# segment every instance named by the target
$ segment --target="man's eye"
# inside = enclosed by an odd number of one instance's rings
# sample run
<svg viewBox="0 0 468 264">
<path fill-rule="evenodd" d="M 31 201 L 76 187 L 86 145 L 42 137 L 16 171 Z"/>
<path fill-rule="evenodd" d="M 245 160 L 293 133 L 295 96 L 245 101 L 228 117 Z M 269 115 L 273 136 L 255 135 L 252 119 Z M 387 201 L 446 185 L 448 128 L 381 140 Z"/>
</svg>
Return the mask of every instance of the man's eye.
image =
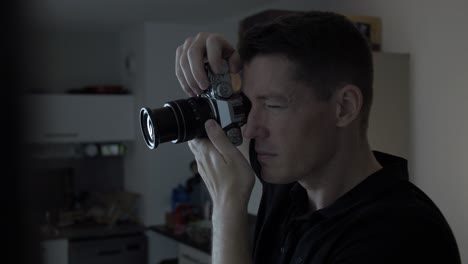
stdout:
<svg viewBox="0 0 468 264">
<path fill-rule="evenodd" d="M 286 108 L 285 106 L 272 104 L 265 104 L 265 107 L 273 109 L 279 109 Z"/>
</svg>

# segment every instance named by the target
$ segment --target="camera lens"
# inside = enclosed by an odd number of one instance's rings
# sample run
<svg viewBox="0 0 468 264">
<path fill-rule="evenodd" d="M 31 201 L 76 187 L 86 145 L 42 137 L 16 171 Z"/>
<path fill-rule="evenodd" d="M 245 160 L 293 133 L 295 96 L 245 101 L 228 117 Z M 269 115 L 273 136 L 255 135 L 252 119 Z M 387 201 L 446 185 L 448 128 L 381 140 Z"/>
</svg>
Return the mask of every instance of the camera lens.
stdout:
<svg viewBox="0 0 468 264">
<path fill-rule="evenodd" d="M 206 135 L 204 124 L 208 119 L 216 118 L 214 114 L 213 107 L 214 107 L 209 98 L 202 96 L 168 102 L 161 108 L 154 109 L 142 108 L 140 112 L 140 123 L 144 139 L 150 149 L 154 149 L 161 143 L 171 141 L 174 143 L 179 143 L 187 141 L 196 137 L 200 137 Z"/>
<path fill-rule="evenodd" d="M 161 143 L 172 140 L 173 138 L 177 137 L 178 133 L 178 128 L 175 117 L 172 110 L 169 108 L 164 107 L 156 109 L 142 108 L 140 112 L 140 120 L 141 128 L 145 141 L 147 145 L 150 149 L 154 149 Z"/>
</svg>

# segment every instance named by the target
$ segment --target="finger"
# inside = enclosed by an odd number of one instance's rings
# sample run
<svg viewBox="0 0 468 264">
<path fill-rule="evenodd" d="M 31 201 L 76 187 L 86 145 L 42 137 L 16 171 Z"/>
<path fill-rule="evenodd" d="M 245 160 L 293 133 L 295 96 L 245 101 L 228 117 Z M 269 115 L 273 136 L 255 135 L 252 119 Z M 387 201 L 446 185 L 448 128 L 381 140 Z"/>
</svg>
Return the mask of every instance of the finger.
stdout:
<svg viewBox="0 0 468 264">
<path fill-rule="evenodd" d="M 228 60 L 229 65 L 229 69 L 231 73 L 238 73 L 241 69 L 242 71 L 242 62 L 239 53 L 236 51 L 234 51 Z"/>
<path fill-rule="evenodd" d="M 188 37 L 184 43 L 183 47 L 183 51 L 181 55 L 180 56 L 180 66 L 184 75 L 186 81 L 191 90 L 196 94 L 201 94 L 201 90 L 198 84 L 194 78 L 189 60 L 189 56 L 188 52 L 193 41 L 193 37 Z"/>
<path fill-rule="evenodd" d="M 189 61 L 192 73 L 193 76 L 200 88 L 205 89 L 209 88 L 209 81 L 207 77 L 207 73 L 204 66 L 204 59 L 206 55 L 207 51 L 206 43 L 206 39 L 208 36 L 208 34 L 203 32 L 196 35 L 195 41 L 191 45 L 187 52 L 188 56 L 188 61 Z"/>
<path fill-rule="evenodd" d="M 175 73 L 178 80 L 182 88 L 185 92 L 187 94 L 190 96 L 195 96 L 195 94 L 191 89 L 186 81 L 186 80 L 181 67 L 180 64 L 180 58 L 183 51 L 183 46 L 181 45 L 176 49 L 175 68 Z"/>
<path fill-rule="evenodd" d="M 229 42 L 221 36 L 216 34 L 211 34 L 206 41 L 207 52 L 207 56 L 209 63 L 213 70 L 217 74 L 221 74 L 226 73 L 225 70 L 224 60 L 227 60 L 234 52 L 235 54 L 235 49 L 231 46 Z"/>
<path fill-rule="evenodd" d="M 203 157 L 205 160 L 208 155 L 214 150 L 217 154 L 218 151 L 216 149 L 208 139 L 195 138 L 187 142 L 193 154 L 197 157 Z"/>
<path fill-rule="evenodd" d="M 213 189 L 212 187 L 217 184 L 216 177 L 211 177 L 214 175 L 208 174 L 210 168 L 214 168 L 214 164 L 218 162 L 213 160 L 213 156 L 221 157 L 221 156 L 211 143 L 207 140 L 192 140 L 188 142 L 188 144 L 191 150 L 194 155 L 197 162 L 198 170 L 209 190 Z"/>
<path fill-rule="evenodd" d="M 205 165 L 211 166 L 216 163 L 217 163 L 220 158 L 222 158 L 222 156 L 219 152 L 217 148 L 207 139 L 194 139 L 190 141 L 189 142 L 189 147 L 191 148 L 192 152 L 194 155 L 202 160 Z"/>
<path fill-rule="evenodd" d="M 206 42 L 207 52 L 207 58 L 211 68 L 215 74 L 220 74 L 224 73 L 223 68 L 224 68 L 223 55 L 223 48 L 224 44 L 222 38 L 215 35 L 211 35 L 207 38 Z"/>
<path fill-rule="evenodd" d="M 233 157 L 238 155 L 238 154 L 242 155 L 233 144 L 232 144 L 216 121 L 212 119 L 205 122 L 205 129 L 209 138 L 211 142 L 221 155 L 226 162 L 230 161 Z"/>
</svg>

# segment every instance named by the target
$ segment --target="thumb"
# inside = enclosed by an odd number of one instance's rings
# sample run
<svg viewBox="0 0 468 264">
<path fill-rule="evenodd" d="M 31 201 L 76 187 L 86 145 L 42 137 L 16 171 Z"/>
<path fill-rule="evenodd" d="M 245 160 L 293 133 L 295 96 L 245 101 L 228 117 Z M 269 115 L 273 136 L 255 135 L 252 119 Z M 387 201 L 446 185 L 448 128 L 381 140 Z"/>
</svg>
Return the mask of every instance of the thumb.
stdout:
<svg viewBox="0 0 468 264">
<path fill-rule="evenodd" d="M 223 157 L 227 157 L 232 155 L 234 154 L 234 150 L 237 150 L 227 137 L 222 129 L 216 121 L 212 119 L 210 119 L 205 122 L 205 129 L 210 140 L 215 147 L 218 151 Z"/>
</svg>

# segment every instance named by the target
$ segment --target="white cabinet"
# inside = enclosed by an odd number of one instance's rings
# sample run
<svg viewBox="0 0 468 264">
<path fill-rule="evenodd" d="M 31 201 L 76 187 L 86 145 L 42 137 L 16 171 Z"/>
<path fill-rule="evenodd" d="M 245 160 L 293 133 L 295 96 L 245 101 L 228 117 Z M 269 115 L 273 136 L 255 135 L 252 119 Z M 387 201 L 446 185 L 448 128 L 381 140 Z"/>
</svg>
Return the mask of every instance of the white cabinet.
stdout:
<svg viewBox="0 0 468 264">
<path fill-rule="evenodd" d="M 193 248 L 180 243 L 179 245 L 178 258 L 178 263 L 181 264 L 211 264 L 211 256 L 203 252 Z"/>
<path fill-rule="evenodd" d="M 136 113 L 134 103 L 134 99 L 132 95 L 91 95 L 59 94 L 45 94 L 43 95 L 28 95 L 24 97 L 23 104 L 27 122 L 23 124 L 24 135 L 27 142 L 40 143 L 71 143 L 94 142 L 117 142 L 134 140 L 135 136 L 135 119 Z"/>
<path fill-rule="evenodd" d="M 47 264 L 68 264 L 68 239 L 57 239 L 55 240 L 48 240 L 42 241 L 40 245 L 41 247 L 42 263 Z"/>
</svg>

